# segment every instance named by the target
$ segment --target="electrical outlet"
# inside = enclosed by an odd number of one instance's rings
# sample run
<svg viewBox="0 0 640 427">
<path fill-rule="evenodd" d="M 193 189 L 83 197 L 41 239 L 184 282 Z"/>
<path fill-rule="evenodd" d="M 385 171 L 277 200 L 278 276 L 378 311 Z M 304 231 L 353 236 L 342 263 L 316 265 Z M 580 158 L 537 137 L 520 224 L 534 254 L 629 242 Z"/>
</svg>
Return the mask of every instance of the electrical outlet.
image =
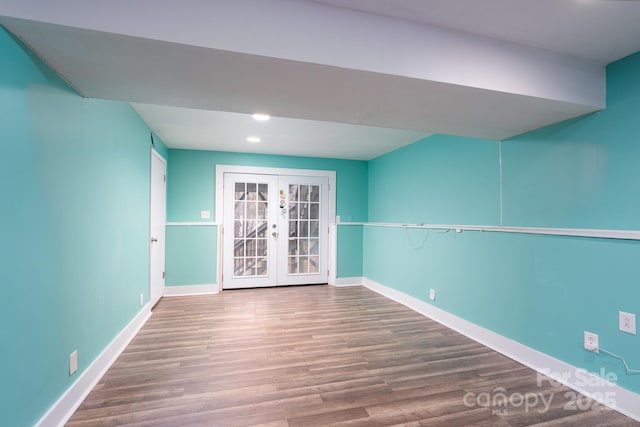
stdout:
<svg viewBox="0 0 640 427">
<path fill-rule="evenodd" d="M 597 353 L 599 352 L 599 338 L 597 334 L 585 331 L 584 332 L 584 349 L 590 351 Z"/>
<path fill-rule="evenodd" d="M 140 295 L 140 306 L 142 307 L 144 304 L 144 296 L 142 292 Z"/>
<path fill-rule="evenodd" d="M 429 299 L 433 301 L 435 301 L 435 289 L 430 289 L 429 295 Z"/>
<path fill-rule="evenodd" d="M 210 217 L 210 211 L 206 210 L 204 210 L 200 212 L 200 215 L 201 219 L 209 219 Z"/>
<path fill-rule="evenodd" d="M 74 374 L 77 371 L 78 367 L 78 357 L 77 350 L 76 350 L 70 354 L 69 361 L 69 374 L 70 376 Z"/>
<path fill-rule="evenodd" d="M 620 331 L 635 335 L 636 333 L 636 318 L 635 314 L 619 311 L 619 329 Z"/>
</svg>

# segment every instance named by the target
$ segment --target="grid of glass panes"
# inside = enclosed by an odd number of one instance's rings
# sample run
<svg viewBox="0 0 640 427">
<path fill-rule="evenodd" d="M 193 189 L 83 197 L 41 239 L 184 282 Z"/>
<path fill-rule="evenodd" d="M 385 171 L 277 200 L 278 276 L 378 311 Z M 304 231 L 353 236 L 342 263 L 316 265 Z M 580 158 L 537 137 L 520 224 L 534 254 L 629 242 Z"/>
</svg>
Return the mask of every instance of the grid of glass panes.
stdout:
<svg viewBox="0 0 640 427">
<path fill-rule="evenodd" d="M 268 272 L 268 264 L 267 260 L 268 252 L 268 184 L 236 182 L 234 190 L 234 275 L 245 277 L 266 276 Z"/>
<path fill-rule="evenodd" d="M 320 206 L 320 185 L 290 184 L 288 192 L 289 200 L 288 266 L 289 274 L 317 273 L 319 269 Z"/>
</svg>

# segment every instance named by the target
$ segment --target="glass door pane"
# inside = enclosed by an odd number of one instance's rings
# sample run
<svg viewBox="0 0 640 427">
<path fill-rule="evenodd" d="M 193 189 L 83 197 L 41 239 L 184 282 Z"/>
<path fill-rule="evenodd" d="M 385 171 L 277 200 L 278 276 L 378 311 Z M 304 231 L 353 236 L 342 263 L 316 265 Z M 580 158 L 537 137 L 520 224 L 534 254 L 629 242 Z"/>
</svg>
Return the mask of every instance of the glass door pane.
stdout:
<svg viewBox="0 0 640 427">
<path fill-rule="evenodd" d="M 288 274 L 318 273 L 319 269 L 318 258 L 319 250 L 320 210 L 320 185 L 288 184 L 289 205 L 288 268 Z"/>
</svg>

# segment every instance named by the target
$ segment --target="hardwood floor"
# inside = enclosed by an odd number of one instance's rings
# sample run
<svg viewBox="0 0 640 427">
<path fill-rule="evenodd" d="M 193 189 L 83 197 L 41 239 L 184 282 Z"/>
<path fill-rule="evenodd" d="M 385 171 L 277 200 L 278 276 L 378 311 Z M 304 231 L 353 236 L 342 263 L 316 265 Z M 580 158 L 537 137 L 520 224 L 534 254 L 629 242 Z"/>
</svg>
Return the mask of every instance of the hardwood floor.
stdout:
<svg viewBox="0 0 640 427">
<path fill-rule="evenodd" d="M 577 409 L 590 402 L 578 395 L 572 408 L 571 389 L 542 380 L 539 386 L 537 373 L 403 306 L 362 287 L 334 288 L 326 285 L 225 291 L 218 295 L 163 298 L 154 310 L 154 314 L 71 418 L 68 426 L 299 426 L 507 426 L 558 426 L 579 425 L 634 426 L 640 424 L 596 403 L 588 410 Z M 490 405 L 502 391 L 512 401 L 505 406 Z"/>
</svg>

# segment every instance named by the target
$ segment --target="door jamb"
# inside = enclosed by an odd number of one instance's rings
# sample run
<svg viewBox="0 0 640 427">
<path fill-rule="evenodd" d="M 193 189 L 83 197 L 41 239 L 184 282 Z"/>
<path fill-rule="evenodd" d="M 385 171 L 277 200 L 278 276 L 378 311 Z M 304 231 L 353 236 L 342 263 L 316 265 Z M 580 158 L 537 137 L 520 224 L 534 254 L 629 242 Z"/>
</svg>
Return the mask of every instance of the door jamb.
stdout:
<svg viewBox="0 0 640 427">
<path fill-rule="evenodd" d="M 335 222 L 336 216 L 336 171 L 328 170 L 297 169 L 289 168 L 262 167 L 231 165 L 216 165 L 215 176 L 215 221 L 218 226 L 218 231 L 217 235 L 218 239 L 217 245 L 218 249 L 217 264 L 217 281 L 219 285 L 219 290 L 223 290 L 222 275 L 222 264 L 223 258 L 222 247 L 223 223 L 223 194 L 224 188 L 223 184 L 224 174 L 230 173 L 305 176 L 324 177 L 328 178 L 329 183 L 328 194 L 328 221 L 329 225 L 328 254 L 328 281 L 329 285 L 335 286 L 336 278 L 337 254 L 337 243 Z"/>
<path fill-rule="evenodd" d="M 164 168 L 165 180 L 163 188 L 165 204 L 164 205 L 165 224 L 161 226 L 166 227 L 166 186 L 167 162 L 165 158 L 156 150 L 152 146 L 151 150 L 150 165 L 150 193 L 149 202 L 150 206 L 149 217 L 149 243 L 151 238 L 151 209 L 154 209 L 151 205 L 151 193 L 153 184 L 152 179 L 153 175 L 152 171 L 153 165 L 153 161 L 152 157 L 155 157 L 164 164 Z M 149 244 L 149 279 L 148 298 L 151 303 L 151 298 L 152 275 L 151 268 L 151 244 Z M 164 266 L 163 268 L 166 272 L 166 228 L 165 230 L 165 236 L 164 240 L 165 250 L 162 254 L 164 261 Z M 163 295 L 166 287 L 166 283 L 163 279 L 160 295 L 161 299 Z"/>
</svg>

